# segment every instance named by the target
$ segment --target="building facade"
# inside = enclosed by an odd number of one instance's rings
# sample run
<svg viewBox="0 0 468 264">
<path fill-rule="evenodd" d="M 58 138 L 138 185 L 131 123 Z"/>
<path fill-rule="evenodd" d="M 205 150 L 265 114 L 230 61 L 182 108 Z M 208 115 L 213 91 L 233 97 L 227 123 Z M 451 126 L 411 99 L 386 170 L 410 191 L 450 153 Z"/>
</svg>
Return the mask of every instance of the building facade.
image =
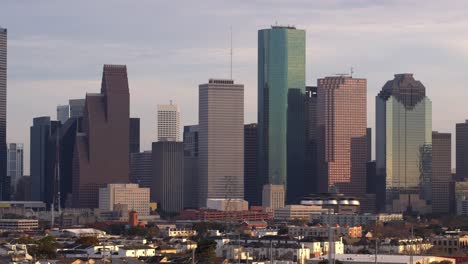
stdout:
<svg viewBox="0 0 468 264">
<path fill-rule="evenodd" d="M 177 141 L 177 142 L 181 141 L 180 136 L 180 111 L 179 107 L 171 102 L 169 105 L 157 105 L 157 135 L 158 141 Z"/>
<path fill-rule="evenodd" d="M 258 126 L 259 172 L 265 184 L 285 185 L 287 201 L 295 200 L 304 194 L 304 164 L 305 146 L 304 117 L 305 69 L 306 47 L 305 32 L 294 27 L 272 26 L 272 28 L 259 30 L 258 35 Z"/>
<path fill-rule="evenodd" d="M 0 198 L 3 200 L 8 200 L 10 195 L 9 192 L 9 187 L 10 187 L 7 183 L 7 148 L 6 139 L 7 125 L 6 121 L 7 113 L 6 115 L 7 107 L 7 29 L 0 27 L 0 193 Z"/>
<path fill-rule="evenodd" d="M 61 105 L 57 106 L 57 120 L 61 122 L 61 124 L 63 124 L 67 121 L 70 116 L 70 112 L 69 105 Z"/>
<path fill-rule="evenodd" d="M 140 151 L 140 118 L 130 118 L 130 129 L 129 133 L 130 137 L 129 140 L 130 144 L 129 149 L 130 147 L 130 153 L 139 153 Z"/>
<path fill-rule="evenodd" d="M 432 132 L 432 166 L 431 189 L 432 213 L 443 214 L 448 214 L 450 210 L 450 196 L 449 192 L 450 188 L 450 182 L 452 181 L 451 166 L 451 133 L 444 133 Z"/>
<path fill-rule="evenodd" d="M 360 195 L 366 192 L 366 165 L 367 159 L 366 132 L 367 114 L 366 110 L 367 104 L 367 83 L 366 79 L 360 79 L 344 76 L 328 77 L 318 80 L 318 94 L 317 119 L 319 139 L 320 143 L 318 147 L 319 185 L 321 192 L 336 192 L 343 193 L 347 195 Z"/>
<path fill-rule="evenodd" d="M 16 188 L 23 175 L 23 171 L 24 167 L 23 156 L 24 149 L 23 148 L 23 144 L 17 143 L 8 143 L 7 168 L 7 174 L 10 179 L 11 186 L 10 191 L 11 195 L 15 195 L 17 188 Z"/>
<path fill-rule="evenodd" d="M 119 209 L 123 207 L 120 206 L 125 206 L 128 211 L 135 211 L 141 216 L 149 216 L 150 212 L 150 192 L 149 188 L 141 188 L 136 184 L 107 184 L 106 188 L 99 188 L 99 209 L 106 211 L 113 211 L 117 209 L 116 206 L 119 205 Z"/>
<path fill-rule="evenodd" d="M 73 207 L 82 208 L 98 208 L 98 188 L 102 188 L 111 183 L 129 183 L 129 90 L 126 65 L 104 65 L 101 92 L 96 94 L 92 93 L 87 93 L 82 125 L 82 129 L 76 136 L 73 165 L 73 189 L 72 193 Z"/>
<path fill-rule="evenodd" d="M 85 99 L 73 99 L 69 100 L 69 108 L 70 116 L 71 118 L 75 118 L 82 117 L 83 115 L 85 104 Z"/>
<path fill-rule="evenodd" d="M 138 153 L 130 153 L 130 182 L 137 184 L 141 187 L 147 188 L 151 188 L 153 179 L 153 166 L 152 151 L 146 151 Z"/>
<path fill-rule="evenodd" d="M 199 163 L 199 207 L 205 207 L 208 198 L 219 198 L 244 199 L 244 193 L 244 86 L 241 84 L 235 84 L 233 80 L 214 79 L 210 79 L 208 83 L 199 85 L 199 155 L 198 159 Z"/>
<path fill-rule="evenodd" d="M 199 146 L 198 133 L 198 125 L 193 125 L 189 126 L 184 126 L 183 140 L 184 154 L 184 208 L 198 208 L 198 192 L 199 188 L 198 179 L 198 150 Z"/>
<path fill-rule="evenodd" d="M 396 74 L 394 79 L 387 82 L 376 97 L 376 163 L 377 177 L 384 179 L 385 198 L 380 200 L 385 201 L 385 205 L 378 205 L 383 209 L 395 212 L 413 211 L 428 212 L 430 200 L 430 179 L 432 163 L 431 159 L 432 131 L 432 112 L 431 101 L 426 95 L 426 89 L 422 83 L 414 79 L 412 74 Z"/>
<path fill-rule="evenodd" d="M 456 126 L 456 174 L 458 178 L 464 178 L 468 179 L 468 124 L 468 120 L 466 120 L 465 123 L 457 123 Z"/>
<path fill-rule="evenodd" d="M 285 195 L 284 185 L 279 185 L 265 184 L 264 186 L 263 184 L 262 197 L 262 205 L 265 209 L 265 210 L 269 212 L 273 212 L 275 209 L 282 208 L 285 206 Z"/>
<path fill-rule="evenodd" d="M 254 123 L 244 125 L 244 194 L 245 200 L 249 201 L 249 205 L 261 205 L 262 187 L 263 183 L 260 177 L 258 177 L 257 159 L 258 155 L 257 151 L 258 141 L 258 125 Z"/>
<path fill-rule="evenodd" d="M 164 213 L 178 213 L 183 210 L 184 206 L 184 181 L 184 159 L 183 144 L 182 142 L 168 141 L 162 141 L 158 142 L 154 142 L 152 146 L 153 162 L 153 178 L 151 190 L 151 199 L 158 202 L 158 206 Z"/>
<path fill-rule="evenodd" d="M 318 171 L 317 148 L 318 144 L 317 121 L 317 103 L 318 98 L 317 93 L 317 86 L 307 86 L 305 96 L 305 119 L 306 141 L 305 170 L 305 174 L 304 187 L 305 185 L 304 195 L 309 195 L 309 194 L 318 192 Z"/>
</svg>

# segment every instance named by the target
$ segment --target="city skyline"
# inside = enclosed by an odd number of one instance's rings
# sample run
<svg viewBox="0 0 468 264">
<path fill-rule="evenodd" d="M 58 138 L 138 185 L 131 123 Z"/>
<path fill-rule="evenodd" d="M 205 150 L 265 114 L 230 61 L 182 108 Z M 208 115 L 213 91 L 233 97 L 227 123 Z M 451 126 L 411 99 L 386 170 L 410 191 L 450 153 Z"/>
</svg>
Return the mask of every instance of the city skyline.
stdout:
<svg viewBox="0 0 468 264">
<path fill-rule="evenodd" d="M 81 98 L 86 91 L 96 90 L 99 86 L 99 72 L 102 64 L 110 62 L 126 64 L 130 68 L 131 115 L 142 118 L 142 150 L 148 150 L 154 138 L 151 122 L 156 104 L 175 99 L 182 108 L 182 125 L 197 124 L 196 102 L 197 84 L 210 77 L 229 77 L 229 26 L 233 27 L 234 56 L 233 61 L 233 77 L 245 84 L 245 123 L 256 122 L 256 38 L 257 30 L 268 27 L 276 22 L 295 25 L 306 30 L 307 60 L 306 85 L 313 85 L 318 78 L 346 71 L 353 65 L 356 76 L 368 79 L 368 126 L 374 128 L 374 97 L 390 75 L 402 72 L 412 72 L 425 83 L 429 97 L 433 98 L 433 130 L 454 133 L 456 123 L 462 122 L 467 118 L 463 100 L 468 94 L 463 84 L 468 82 L 462 71 L 466 66 L 467 47 L 466 42 L 466 3 L 454 0 L 452 5 L 428 1 L 424 7 L 414 2 L 343 2 L 315 1 L 311 3 L 298 2 L 304 7 L 300 9 L 293 5 L 287 6 L 277 2 L 253 15 L 260 3 L 244 3 L 234 6 L 229 3 L 212 3 L 211 11 L 188 13 L 193 5 L 163 7 L 154 3 L 154 8 L 159 15 L 151 16 L 136 6 L 135 13 L 142 12 L 131 24 L 98 16 L 106 6 L 100 3 L 88 16 L 91 23 L 84 23 L 81 16 L 76 15 L 56 25 L 61 16 L 53 16 L 52 5 L 43 2 L 40 15 L 33 11 L 36 4 L 31 3 L 28 9 L 18 3 L 4 3 L 0 11 L 2 27 L 9 29 L 8 92 L 8 126 L 7 141 L 28 144 L 28 128 L 34 116 L 55 116 L 56 106 L 72 98 Z M 196 19 L 208 12 L 221 12 L 226 14 L 224 22 L 213 26 L 209 21 Z M 83 10 L 84 4 L 71 9 L 59 3 L 56 9 L 63 10 L 64 16 Z M 157 26 L 159 19 L 178 28 L 184 39 L 171 33 L 168 26 Z M 123 2 L 115 6 L 116 15 L 133 14 Z M 208 30 L 196 33 L 210 38 L 200 41 L 190 31 L 194 26 Z M 171 10 L 181 16 L 179 22 L 164 14 Z M 20 8 L 30 20 L 14 17 Z M 327 18 L 332 12 L 342 16 L 338 20 Z M 32 20 L 39 16 L 46 18 L 33 26 Z M 29 171 L 29 161 L 25 159 L 25 174 Z M 452 113 L 447 116 L 445 110 L 449 103 Z M 123 39 L 122 28 L 131 35 Z M 287 16 L 288 12 L 298 12 L 296 17 Z M 25 147 L 25 157 L 29 156 L 30 147 Z M 62 63 L 64 57 L 70 58 L 67 63 Z M 167 43 L 178 43 L 170 48 Z M 105 37 L 98 33 L 106 30 Z M 141 33 L 149 29 L 151 34 Z M 71 34 L 69 28 L 77 29 Z M 107 27 L 112 20 L 112 28 Z M 159 36 L 152 39 L 149 35 Z"/>
</svg>

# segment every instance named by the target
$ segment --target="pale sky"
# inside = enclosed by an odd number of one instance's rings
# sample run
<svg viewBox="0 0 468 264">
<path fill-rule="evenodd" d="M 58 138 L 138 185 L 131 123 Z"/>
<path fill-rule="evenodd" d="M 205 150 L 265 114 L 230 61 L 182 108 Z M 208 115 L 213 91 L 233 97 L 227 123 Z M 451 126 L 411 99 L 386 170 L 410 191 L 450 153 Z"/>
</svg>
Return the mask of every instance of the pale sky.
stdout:
<svg viewBox="0 0 468 264">
<path fill-rule="evenodd" d="M 0 0 L 0 26 L 8 28 L 8 142 L 25 143 L 25 174 L 29 174 L 29 129 L 33 117 L 49 115 L 56 118 L 56 105 L 67 103 L 69 98 L 84 98 L 86 92 L 99 92 L 103 64 L 127 64 L 131 98 L 131 116 L 141 118 L 141 150 L 147 150 L 156 138 L 156 105 L 168 103 L 171 99 L 180 106 L 183 125 L 196 124 L 198 120 L 198 84 L 206 82 L 210 78 L 229 78 L 229 29 L 232 25 L 234 54 L 233 63 L 233 79 L 245 85 L 245 123 L 256 122 L 257 104 L 257 30 L 269 27 L 273 24 L 292 25 L 307 31 L 307 85 L 316 85 L 316 78 L 347 72 L 353 67 L 355 77 L 368 78 L 368 126 L 374 127 L 375 96 L 386 81 L 392 79 L 395 73 L 410 72 L 426 86 L 428 95 L 433 103 L 433 130 L 455 133 L 455 124 L 468 118 L 468 1 L 410 0 L 300 0 L 192 1 L 118 0 L 42 1 L 24 0 L 18 1 Z"/>
</svg>

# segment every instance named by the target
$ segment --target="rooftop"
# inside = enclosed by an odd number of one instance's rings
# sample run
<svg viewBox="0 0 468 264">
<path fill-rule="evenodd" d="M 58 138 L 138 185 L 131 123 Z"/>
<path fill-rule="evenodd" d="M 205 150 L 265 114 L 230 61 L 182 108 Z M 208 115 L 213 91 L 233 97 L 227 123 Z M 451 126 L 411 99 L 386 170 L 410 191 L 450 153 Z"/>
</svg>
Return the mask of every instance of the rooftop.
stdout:
<svg viewBox="0 0 468 264">
<path fill-rule="evenodd" d="M 336 254 L 334 259 L 341 261 L 353 261 L 357 263 L 365 263 L 367 262 L 372 263 L 376 263 L 375 255 L 358 254 Z M 377 263 L 409 263 L 411 260 L 411 256 L 407 255 L 377 255 Z M 437 258 L 433 256 L 413 256 L 413 262 L 415 263 L 418 261 L 424 264 L 423 260 L 429 258 Z M 324 259 L 328 259 L 328 256 L 323 256 L 313 259 L 317 260 Z"/>
</svg>

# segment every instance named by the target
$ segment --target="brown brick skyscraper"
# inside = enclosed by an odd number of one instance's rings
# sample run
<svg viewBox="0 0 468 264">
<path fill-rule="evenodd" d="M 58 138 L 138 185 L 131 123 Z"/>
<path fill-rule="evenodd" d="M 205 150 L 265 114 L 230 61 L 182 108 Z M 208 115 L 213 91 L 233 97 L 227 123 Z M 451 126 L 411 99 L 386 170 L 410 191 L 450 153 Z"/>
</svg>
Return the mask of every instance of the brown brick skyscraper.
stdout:
<svg viewBox="0 0 468 264">
<path fill-rule="evenodd" d="M 95 94 L 90 93 L 86 94 L 86 100 L 81 131 L 77 135 L 73 161 L 73 182 L 72 199 L 73 207 L 82 208 L 97 208 L 99 188 L 104 187 L 110 183 L 129 183 L 129 92 L 126 65 L 104 65 L 101 93 Z"/>
<path fill-rule="evenodd" d="M 317 93 L 318 101 L 317 110 L 318 138 L 319 182 L 319 191 L 323 192 L 336 190 L 336 191 L 350 195 L 355 195 L 364 194 L 366 190 L 366 158 L 367 153 L 366 138 L 366 79 L 357 79 L 350 77 L 339 76 L 337 77 L 328 77 L 318 80 L 318 86 Z"/>
</svg>

